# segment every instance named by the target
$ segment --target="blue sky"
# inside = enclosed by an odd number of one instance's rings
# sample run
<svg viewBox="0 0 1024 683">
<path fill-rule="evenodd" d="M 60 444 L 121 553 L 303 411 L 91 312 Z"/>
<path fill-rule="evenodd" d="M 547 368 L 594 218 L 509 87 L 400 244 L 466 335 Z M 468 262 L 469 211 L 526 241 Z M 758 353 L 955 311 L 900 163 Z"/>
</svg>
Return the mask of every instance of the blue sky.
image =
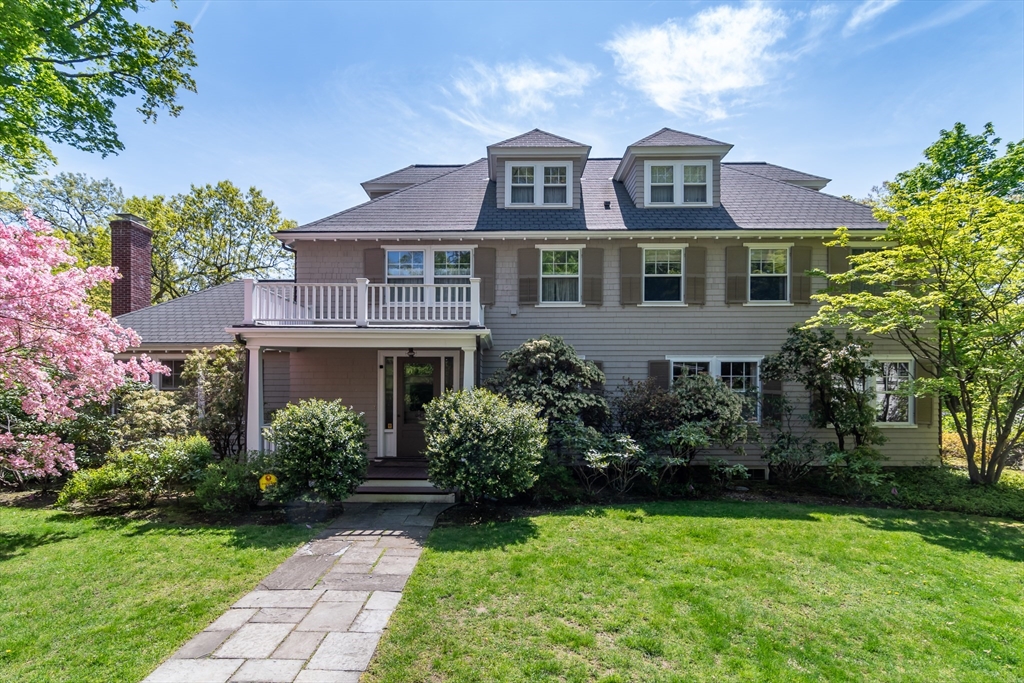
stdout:
<svg viewBox="0 0 1024 683">
<path fill-rule="evenodd" d="M 488 144 L 537 127 L 592 145 L 592 157 L 619 157 L 628 144 L 666 125 L 735 144 L 727 160 L 764 160 L 832 178 L 828 193 L 865 196 L 874 185 L 919 162 L 922 149 L 959 120 L 976 132 L 990 120 L 1004 140 L 1024 139 L 1024 2 L 900 2 L 892 0 L 812 3 L 423 3 L 239 2 L 182 0 L 175 11 L 166 1 L 146 9 L 144 20 L 159 26 L 178 18 L 194 25 L 198 94 L 185 94 L 182 116 L 144 125 L 127 100 L 117 116 L 126 151 L 108 159 L 59 147 L 59 169 L 112 178 L 129 194 L 171 194 L 223 179 L 260 188 L 301 224 L 366 200 L 358 183 L 412 163 L 463 163 L 482 157 Z"/>
</svg>

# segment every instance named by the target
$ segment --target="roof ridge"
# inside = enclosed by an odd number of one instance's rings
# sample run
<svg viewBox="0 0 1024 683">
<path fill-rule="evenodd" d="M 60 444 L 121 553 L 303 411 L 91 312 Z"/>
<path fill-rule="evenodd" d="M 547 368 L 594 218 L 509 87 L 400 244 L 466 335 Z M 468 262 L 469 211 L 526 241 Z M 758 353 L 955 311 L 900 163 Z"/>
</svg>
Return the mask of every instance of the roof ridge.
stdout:
<svg viewBox="0 0 1024 683">
<path fill-rule="evenodd" d="M 453 169 L 428 180 L 399 189 L 377 198 L 368 200 L 364 202 L 327 216 L 312 222 L 297 226 L 293 230 L 300 230 L 309 226 L 313 226 L 338 216 L 344 215 L 355 210 L 368 205 L 381 202 L 390 198 L 393 198 L 413 189 L 418 188 L 448 176 L 456 172 L 467 168 L 472 165 L 482 162 L 486 162 L 486 158 L 481 158 Z M 286 233 L 289 231 L 280 231 Z"/>
<path fill-rule="evenodd" d="M 828 178 L 789 167 L 784 166 L 770 162 L 760 161 L 743 161 L 729 162 L 721 161 L 722 165 L 727 165 L 731 166 L 738 165 L 763 165 L 770 166 L 813 178 L 830 181 L 833 179 Z"/>
<path fill-rule="evenodd" d="M 706 136 L 701 135 L 675 129 L 666 126 L 653 133 L 633 143 L 629 147 L 637 146 L 662 134 L 668 132 L 700 139 L 716 145 L 728 144 L 717 140 L 712 139 Z"/>
<path fill-rule="evenodd" d="M 822 191 L 785 181 L 776 179 L 739 169 L 730 169 L 743 174 L 788 187 L 810 192 L 817 196 L 823 196 L 852 204 L 861 207 L 867 206 L 855 201 L 845 199 Z M 824 179 L 824 177 L 816 176 Z"/>
<path fill-rule="evenodd" d="M 497 147 L 526 136 L 532 133 L 541 133 L 548 136 L 571 144 L 577 146 L 586 147 L 587 145 L 577 141 L 537 128 L 535 128 L 530 130 L 493 144 L 488 147 Z"/>
<path fill-rule="evenodd" d="M 125 316 L 145 311 L 150 311 L 165 305 L 174 303 L 230 285 L 238 283 L 243 281 L 243 279 L 236 279 L 210 287 L 165 301 L 142 308 L 137 309 L 123 314 L 114 319 L 121 318 Z"/>
</svg>

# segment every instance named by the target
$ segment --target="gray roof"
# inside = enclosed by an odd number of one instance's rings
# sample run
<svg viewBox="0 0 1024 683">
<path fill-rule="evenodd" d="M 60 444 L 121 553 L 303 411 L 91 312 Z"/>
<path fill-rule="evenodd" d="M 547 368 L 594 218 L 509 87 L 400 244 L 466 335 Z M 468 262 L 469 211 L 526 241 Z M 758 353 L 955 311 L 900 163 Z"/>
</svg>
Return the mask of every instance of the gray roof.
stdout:
<svg viewBox="0 0 1024 683">
<path fill-rule="evenodd" d="M 176 345 L 204 345 L 233 343 L 233 337 L 224 331 L 226 327 L 241 324 L 244 318 L 244 282 L 239 280 L 221 285 L 119 316 L 116 321 L 123 326 L 134 329 L 140 336 L 144 347 L 161 344 Z"/>
<path fill-rule="evenodd" d="M 385 233 L 390 232 L 476 232 L 497 233 L 513 231 L 701 230 L 831 230 L 841 225 L 854 229 L 879 229 L 869 207 L 816 191 L 738 169 L 723 163 L 721 174 L 721 206 L 711 208 L 637 209 L 622 183 L 611 180 L 620 159 L 590 159 L 582 176 L 583 210 L 509 210 L 497 208 L 495 183 L 488 179 L 487 161 L 482 159 L 435 178 L 294 229 L 299 232 Z"/>
<path fill-rule="evenodd" d="M 723 162 L 724 165 L 743 171 L 764 177 L 785 182 L 802 184 L 808 186 L 817 186 L 824 187 L 831 179 L 798 171 L 766 162 Z"/>
<path fill-rule="evenodd" d="M 489 146 L 489 148 L 516 147 L 588 147 L 587 145 L 559 136 L 555 135 L 539 129 L 534 129 L 528 132 Z"/>
<path fill-rule="evenodd" d="M 374 184 L 387 184 L 391 185 L 402 184 L 410 185 L 430 180 L 462 166 L 460 165 L 436 165 L 414 164 L 362 183 L 363 186 Z"/>
<path fill-rule="evenodd" d="M 721 146 L 730 144 L 701 136 L 679 131 L 665 127 L 654 133 L 634 143 L 629 147 L 666 146 Z"/>
</svg>

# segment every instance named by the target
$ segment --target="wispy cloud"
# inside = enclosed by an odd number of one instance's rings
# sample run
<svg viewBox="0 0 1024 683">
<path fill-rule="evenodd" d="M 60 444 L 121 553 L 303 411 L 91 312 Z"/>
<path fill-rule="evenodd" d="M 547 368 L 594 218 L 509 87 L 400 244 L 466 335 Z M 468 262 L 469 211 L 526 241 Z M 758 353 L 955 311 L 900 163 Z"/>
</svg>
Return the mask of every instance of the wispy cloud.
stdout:
<svg viewBox="0 0 1024 683">
<path fill-rule="evenodd" d="M 941 12 L 936 13 L 926 19 L 896 31 L 886 36 L 877 42 L 870 45 L 868 49 L 872 49 L 891 42 L 909 37 L 953 22 L 983 7 L 988 2 L 980 1 L 971 1 L 956 4 Z"/>
<path fill-rule="evenodd" d="M 593 66 L 559 58 L 551 65 L 540 65 L 529 61 L 491 66 L 476 62 L 454 78 L 454 89 L 466 98 L 468 104 L 474 107 L 499 105 L 514 115 L 549 110 L 554 107 L 553 99 L 582 95 L 585 88 L 600 74 Z"/>
<path fill-rule="evenodd" d="M 726 97 L 736 97 L 765 83 L 767 70 L 780 58 L 769 49 L 785 36 L 788 20 L 785 14 L 760 3 L 753 3 L 740 7 L 720 6 L 702 11 L 683 26 L 671 20 L 654 27 L 637 27 L 624 31 L 604 46 L 614 57 L 623 84 L 637 88 L 659 107 L 678 115 L 697 113 L 709 119 L 719 119 L 726 116 Z"/>
<path fill-rule="evenodd" d="M 843 29 L 843 36 L 849 36 L 856 32 L 882 14 L 888 11 L 898 4 L 901 0 L 867 0 L 855 8 Z"/>
<path fill-rule="evenodd" d="M 197 27 L 207 11 L 210 5 L 211 0 L 206 0 L 195 18 L 191 23 L 191 27 L 193 30 Z"/>
</svg>

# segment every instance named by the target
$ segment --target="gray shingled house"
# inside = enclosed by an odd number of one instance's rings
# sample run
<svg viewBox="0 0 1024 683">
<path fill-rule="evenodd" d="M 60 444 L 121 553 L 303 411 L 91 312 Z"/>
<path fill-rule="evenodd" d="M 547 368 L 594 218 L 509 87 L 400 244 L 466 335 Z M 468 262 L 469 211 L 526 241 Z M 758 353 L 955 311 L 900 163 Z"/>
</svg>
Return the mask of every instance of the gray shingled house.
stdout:
<svg viewBox="0 0 1024 683">
<path fill-rule="evenodd" d="M 850 249 L 865 249 L 881 230 L 868 207 L 820 192 L 830 180 L 763 162 L 724 162 L 733 145 L 665 128 L 629 146 L 621 158 L 590 158 L 590 146 L 537 130 L 488 146 L 486 157 L 461 166 L 412 165 L 362 184 L 370 201 L 275 236 L 295 254 L 295 282 L 236 282 L 156 306 L 117 315 L 120 322 L 141 332 L 143 349 L 161 359 L 180 360 L 188 349 L 240 339 L 249 349 L 248 441 L 251 449 L 262 445 L 261 429 L 275 409 L 306 397 L 339 398 L 365 414 L 370 431 L 371 478 L 360 494 L 439 494 L 422 481 L 423 405 L 446 388 L 474 386 L 502 365 L 500 354 L 541 333 L 558 334 L 603 368 L 612 392 L 627 378 L 654 377 L 665 386 L 684 373 L 709 372 L 739 391 L 786 392 L 796 404 L 807 400 L 799 386 L 772 386 L 760 380 L 762 358 L 778 350 L 789 328 L 813 314 L 812 293 L 825 284 L 806 272 L 844 268 Z M 883 449 L 893 466 L 937 462 L 937 409 L 930 397 L 908 398 L 897 390 L 917 372 L 913 360 L 900 349 L 879 339 L 875 348 L 884 370 L 878 379 L 879 421 L 888 439 Z M 848 250 L 824 247 L 838 226 L 847 226 L 857 239 Z M 764 466 L 753 446 L 738 461 L 758 470 Z M 126 216 L 127 225 L 145 232 L 141 222 Z"/>
</svg>

